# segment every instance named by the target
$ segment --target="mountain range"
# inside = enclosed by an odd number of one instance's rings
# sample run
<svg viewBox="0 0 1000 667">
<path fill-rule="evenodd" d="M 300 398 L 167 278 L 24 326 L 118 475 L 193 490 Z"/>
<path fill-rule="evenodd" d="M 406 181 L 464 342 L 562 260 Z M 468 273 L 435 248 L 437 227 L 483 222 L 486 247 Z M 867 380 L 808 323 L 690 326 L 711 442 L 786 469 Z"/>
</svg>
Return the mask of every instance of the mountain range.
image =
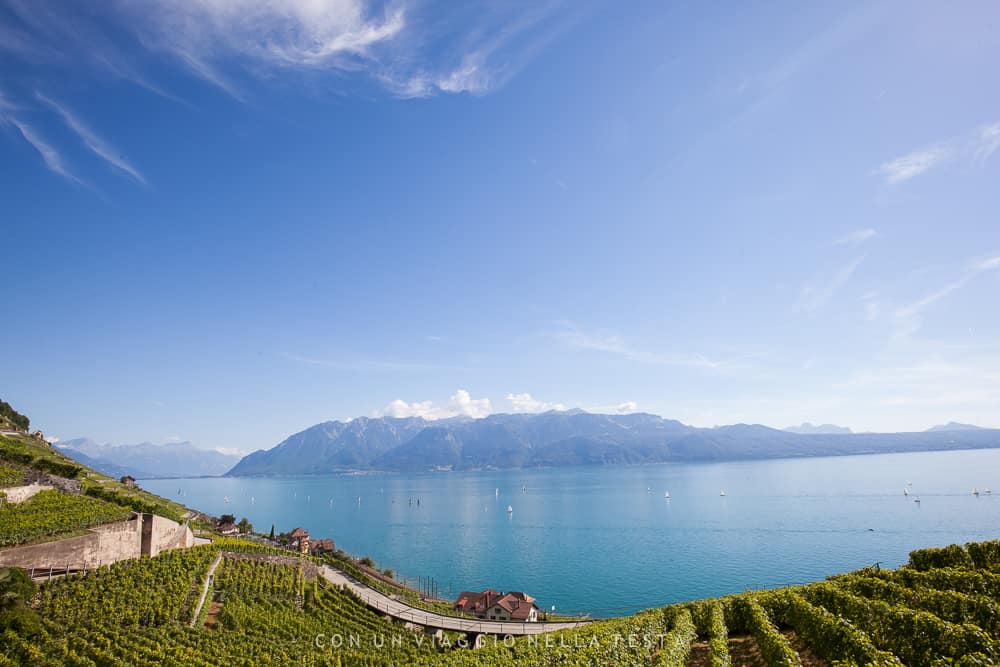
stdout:
<svg viewBox="0 0 1000 667">
<path fill-rule="evenodd" d="M 138 479 L 208 476 L 220 476 L 239 462 L 240 456 L 196 447 L 189 442 L 175 442 L 156 444 L 148 442 L 131 445 L 100 444 L 89 438 L 78 438 L 56 442 L 54 446 L 68 456 L 87 466 L 113 477 L 128 475 Z"/>
<path fill-rule="evenodd" d="M 831 424 L 814 425 L 808 422 L 805 422 L 800 425 L 787 427 L 783 430 L 787 432 L 802 434 L 847 434 L 852 433 L 851 429 L 847 427 L 843 427 Z"/>
<path fill-rule="evenodd" d="M 463 417 L 435 420 L 385 417 L 323 422 L 293 435 L 271 449 L 248 454 L 226 474 L 233 476 L 312 474 L 349 471 L 473 470 L 603 464 L 627 464 L 737 460 L 1000 447 L 1000 429 L 937 428 L 916 433 L 852 433 L 847 429 L 830 432 L 791 432 L 758 425 L 740 424 L 710 428 L 695 427 L 647 413 L 611 415 L 569 410 L 530 414 L 496 414 L 477 419 Z"/>
</svg>

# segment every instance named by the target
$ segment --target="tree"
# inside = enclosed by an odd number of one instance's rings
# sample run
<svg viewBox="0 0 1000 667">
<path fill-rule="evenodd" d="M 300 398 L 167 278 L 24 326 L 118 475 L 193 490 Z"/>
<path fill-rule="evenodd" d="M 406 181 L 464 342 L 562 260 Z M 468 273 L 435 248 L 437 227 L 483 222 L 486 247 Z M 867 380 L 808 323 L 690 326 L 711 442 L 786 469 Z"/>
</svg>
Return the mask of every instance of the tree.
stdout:
<svg viewBox="0 0 1000 667">
<path fill-rule="evenodd" d="M 275 538 L 275 528 L 274 524 L 272 524 L 269 537 L 272 540 L 276 539 Z"/>
<path fill-rule="evenodd" d="M 11 629 L 24 636 L 32 636 L 41 632 L 42 628 L 37 614 L 27 605 L 34 595 L 35 586 L 27 575 L 20 568 L 1 568 L 0 573 L 0 634 L 5 629 Z"/>
<path fill-rule="evenodd" d="M 235 524 L 236 522 L 235 516 L 231 514 L 223 514 L 219 520 L 220 524 Z"/>
<path fill-rule="evenodd" d="M 29 577 L 19 568 L 8 567 L 0 570 L 0 609 L 6 610 L 25 605 L 33 596 L 35 587 Z"/>
<path fill-rule="evenodd" d="M 0 400 L 0 417 L 4 417 L 18 430 L 25 432 L 29 431 L 30 421 L 28 417 L 17 412 L 11 405 L 4 401 Z"/>
<path fill-rule="evenodd" d="M 239 530 L 241 534 L 249 534 L 253 532 L 253 526 L 245 516 L 240 521 L 238 525 Z"/>
</svg>

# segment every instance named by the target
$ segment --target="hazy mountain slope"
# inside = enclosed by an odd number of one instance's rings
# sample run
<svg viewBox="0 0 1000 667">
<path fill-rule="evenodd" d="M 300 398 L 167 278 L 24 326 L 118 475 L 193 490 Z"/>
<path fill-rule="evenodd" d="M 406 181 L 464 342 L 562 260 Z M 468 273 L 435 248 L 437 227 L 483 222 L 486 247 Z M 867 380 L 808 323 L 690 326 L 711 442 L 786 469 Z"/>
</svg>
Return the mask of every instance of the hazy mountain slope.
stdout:
<svg viewBox="0 0 1000 667">
<path fill-rule="evenodd" d="M 808 422 L 805 422 L 798 426 L 788 426 L 783 431 L 800 434 L 808 434 L 812 435 L 819 434 L 848 434 L 852 433 L 850 428 L 838 426 L 833 424 L 828 424 L 814 425 Z"/>
<path fill-rule="evenodd" d="M 304 474 L 336 470 L 367 468 L 376 458 L 414 437 L 431 423 L 419 417 L 398 419 L 388 417 L 376 419 L 361 417 L 346 423 L 332 421 L 316 425 L 291 436 L 270 450 L 255 452 L 243 458 L 228 474 L 235 476 L 265 474 Z"/>
<path fill-rule="evenodd" d="M 150 478 L 154 476 L 145 471 L 135 468 L 123 466 L 107 461 L 96 459 L 83 453 L 84 452 L 68 447 L 61 447 L 57 444 L 57 448 L 62 453 L 78 462 L 103 474 L 114 478 L 118 478 L 129 475 L 137 479 L 144 478 Z"/>
<path fill-rule="evenodd" d="M 538 414 L 496 414 L 480 419 L 457 418 L 430 422 L 420 418 L 359 418 L 347 423 L 327 422 L 295 434 L 272 449 L 249 455 L 230 471 L 230 475 L 302 474 L 357 470 L 415 471 L 441 468 L 464 470 L 603 464 L 714 461 L 993 447 L 1000 447 L 1000 430 L 983 429 L 891 434 L 852 433 L 848 432 L 800 434 L 759 425 L 738 424 L 713 428 L 697 428 L 649 414 L 601 415 L 576 410 Z"/>
<path fill-rule="evenodd" d="M 130 445 L 101 445 L 89 438 L 77 438 L 56 443 L 56 447 L 66 454 L 108 475 L 119 477 L 125 474 L 138 478 L 202 476 L 215 476 L 224 474 L 241 459 L 238 455 L 224 454 L 218 451 L 198 448 L 187 442 L 157 444 L 145 443 Z"/>
<path fill-rule="evenodd" d="M 985 430 L 980 427 L 975 425 L 967 424 L 956 422 L 948 422 L 947 424 L 941 425 L 936 425 L 926 430 L 930 432 L 967 431 Z"/>
</svg>

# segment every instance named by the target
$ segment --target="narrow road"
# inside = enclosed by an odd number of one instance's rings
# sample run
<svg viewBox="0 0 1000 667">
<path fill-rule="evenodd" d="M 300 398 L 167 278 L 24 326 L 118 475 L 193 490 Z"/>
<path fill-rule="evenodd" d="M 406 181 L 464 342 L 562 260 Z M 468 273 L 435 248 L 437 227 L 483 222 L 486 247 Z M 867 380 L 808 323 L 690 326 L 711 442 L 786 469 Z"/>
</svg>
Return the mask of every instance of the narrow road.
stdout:
<svg viewBox="0 0 1000 667">
<path fill-rule="evenodd" d="M 498 635 L 533 635 L 579 627 L 590 621 L 564 622 L 511 622 L 489 621 L 442 615 L 414 607 L 386 595 L 356 580 L 343 572 L 324 565 L 319 570 L 321 575 L 330 582 L 347 588 L 367 606 L 395 618 L 428 627 L 454 631 Z"/>
<path fill-rule="evenodd" d="M 194 627 L 197 621 L 209 590 L 213 582 L 214 572 L 221 561 L 223 557 L 223 553 L 219 553 L 208 569 L 206 577 L 199 600 L 197 604 L 190 622 L 190 627 Z"/>
</svg>

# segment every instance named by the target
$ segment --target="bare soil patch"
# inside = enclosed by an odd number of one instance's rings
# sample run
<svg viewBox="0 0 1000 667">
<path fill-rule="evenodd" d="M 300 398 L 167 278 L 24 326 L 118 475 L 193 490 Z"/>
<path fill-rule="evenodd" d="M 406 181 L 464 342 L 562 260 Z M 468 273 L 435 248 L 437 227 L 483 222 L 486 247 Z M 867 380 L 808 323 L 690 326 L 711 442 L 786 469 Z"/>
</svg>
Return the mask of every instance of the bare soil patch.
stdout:
<svg viewBox="0 0 1000 667">
<path fill-rule="evenodd" d="M 768 666 L 761 653 L 758 646 L 752 636 L 743 636 L 739 637 L 730 637 L 728 645 L 732 667 L 768 667 Z"/>
<path fill-rule="evenodd" d="M 209 605 L 205 622 L 205 627 L 213 630 L 217 628 L 218 624 L 218 616 L 223 606 L 222 602 L 212 600 Z"/>
<path fill-rule="evenodd" d="M 786 637 L 793 649 L 797 652 L 804 667 L 827 667 L 827 663 L 818 656 L 798 634 L 791 630 L 781 633 Z"/>
</svg>

